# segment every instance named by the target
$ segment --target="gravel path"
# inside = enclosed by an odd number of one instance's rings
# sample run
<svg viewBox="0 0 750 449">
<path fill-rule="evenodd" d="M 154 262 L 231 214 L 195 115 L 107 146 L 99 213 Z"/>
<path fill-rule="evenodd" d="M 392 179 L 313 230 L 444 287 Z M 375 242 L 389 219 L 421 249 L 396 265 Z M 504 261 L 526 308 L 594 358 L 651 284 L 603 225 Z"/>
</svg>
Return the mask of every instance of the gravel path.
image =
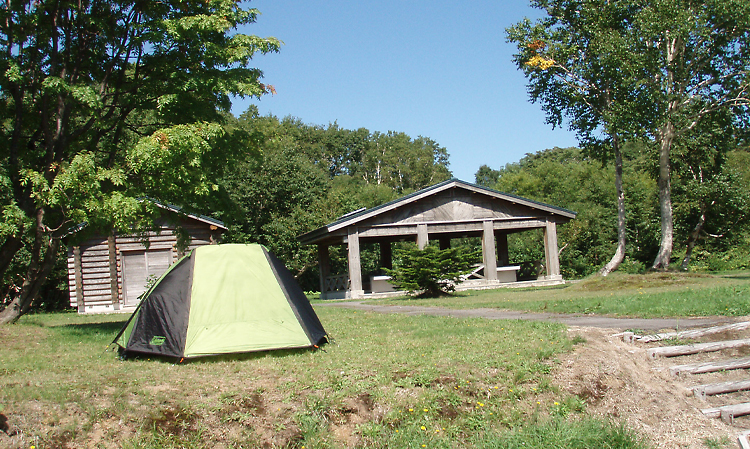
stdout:
<svg viewBox="0 0 750 449">
<path fill-rule="evenodd" d="M 680 329 L 710 326 L 732 323 L 738 320 L 730 317 L 670 318 L 643 319 L 639 318 L 616 318 L 594 315 L 559 314 L 549 313 L 531 313 L 489 308 L 467 309 L 451 309 L 439 307 L 388 305 L 379 305 L 367 304 L 363 301 L 333 301 L 315 304 L 316 306 L 337 307 L 381 313 L 400 313 L 410 315 L 428 315 L 452 317 L 498 319 L 550 321 L 563 323 L 570 326 L 606 328 L 623 330 L 628 329 L 653 330 L 670 329 Z"/>
</svg>

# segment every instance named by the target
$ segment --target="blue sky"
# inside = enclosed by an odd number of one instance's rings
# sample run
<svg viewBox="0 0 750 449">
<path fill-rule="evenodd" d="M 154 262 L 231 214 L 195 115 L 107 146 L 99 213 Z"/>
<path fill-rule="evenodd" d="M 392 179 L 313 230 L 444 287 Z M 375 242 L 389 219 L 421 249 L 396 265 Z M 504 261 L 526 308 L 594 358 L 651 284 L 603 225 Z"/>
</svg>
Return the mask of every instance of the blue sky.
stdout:
<svg viewBox="0 0 750 449">
<path fill-rule="evenodd" d="M 481 164 L 497 169 L 530 153 L 554 147 L 576 146 L 574 133 L 564 129 L 552 130 L 538 104 L 529 103 L 524 75 L 510 61 L 515 47 L 505 41 L 505 28 L 527 17 L 539 17 L 539 11 L 529 8 L 527 0 L 468 0 L 462 3 L 439 0 L 254 0 L 249 4 L 262 12 L 257 22 L 241 32 L 265 37 L 272 36 L 285 42 L 278 54 L 256 56 L 253 65 L 264 71 L 264 82 L 274 86 L 278 94 L 260 99 L 235 99 L 232 112 L 239 116 L 251 103 L 257 105 L 262 115 L 296 116 L 306 123 L 325 126 L 336 121 L 343 128 L 403 132 L 414 138 L 420 135 L 431 138 L 447 149 L 450 156 L 450 167 L 455 177 L 471 182 Z"/>
</svg>

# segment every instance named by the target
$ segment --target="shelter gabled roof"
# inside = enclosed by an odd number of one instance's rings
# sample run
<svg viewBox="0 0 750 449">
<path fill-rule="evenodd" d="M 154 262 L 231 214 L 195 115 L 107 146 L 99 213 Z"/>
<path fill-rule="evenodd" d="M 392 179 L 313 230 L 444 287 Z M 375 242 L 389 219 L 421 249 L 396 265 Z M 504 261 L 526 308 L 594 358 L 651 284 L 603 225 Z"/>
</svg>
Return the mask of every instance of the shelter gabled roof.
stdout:
<svg viewBox="0 0 750 449">
<path fill-rule="evenodd" d="M 549 215 L 557 215 L 569 219 L 575 218 L 576 212 L 555 206 L 506 193 L 491 189 L 454 178 L 426 188 L 373 208 L 359 210 L 346 214 L 335 221 L 322 227 L 299 236 L 299 240 L 304 244 L 314 242 L 331 233 L 356 224 L 404 206 L 453 188 L 460 188 L 470 192 L 530 208 Z"/>
</svg>

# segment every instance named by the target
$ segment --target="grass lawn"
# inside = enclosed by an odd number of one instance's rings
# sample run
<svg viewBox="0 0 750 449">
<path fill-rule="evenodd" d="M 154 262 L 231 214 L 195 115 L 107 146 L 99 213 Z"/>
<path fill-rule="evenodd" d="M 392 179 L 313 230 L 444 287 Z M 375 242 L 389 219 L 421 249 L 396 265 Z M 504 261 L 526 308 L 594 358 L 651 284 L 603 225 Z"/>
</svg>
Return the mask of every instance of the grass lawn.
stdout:
<svg viewBox="0 0 750 449">
<path fill-rule="evenodd" d="M 620 424 L 587 419 L 582 399 L 565 395 L 551 383 L 549 374 L 559 354 L 574 347 L 562 325 L 546 323 L 376 314 L 333 308 L 318 308 L 320 319 L 335 340 L 320 351 L 281 351 L 197 360 L 181 364 L 155 359 L 119 360 L 114 352 L 103 352 L 127 317 L 123 315 L 79 316 L 73 313 L 28 315 L 15 325 L 0 327 L 0 414 L 7 418 L 9 436 L 0 431 L 0 447 L 67 447 L 184 448 L 253 447 L 335 448 L 340 447 L 443 448 L 475 447 L 490 448 L 550 447 L 559 448 L 643 448 L 648 447 Z"/>
<path fill-rule="evenodd" d="M 378 301 L 377 304 L 405 304 L 454 308 L 493 308 L 540 312 L 610 315 L 614 316 L 651 318 L 658 317 L 723 316 L 750 316 L 750 272 L 737 272 L 723 275 L 674 273 L 652 273 L 644 275 L 633 275 L 614 273 L 605 278 L 595 277 L 555 287 L 487 290 L 483 291 L 458 292 L 451 296 L 428 299 L 400 298 Z"/>
</svg>

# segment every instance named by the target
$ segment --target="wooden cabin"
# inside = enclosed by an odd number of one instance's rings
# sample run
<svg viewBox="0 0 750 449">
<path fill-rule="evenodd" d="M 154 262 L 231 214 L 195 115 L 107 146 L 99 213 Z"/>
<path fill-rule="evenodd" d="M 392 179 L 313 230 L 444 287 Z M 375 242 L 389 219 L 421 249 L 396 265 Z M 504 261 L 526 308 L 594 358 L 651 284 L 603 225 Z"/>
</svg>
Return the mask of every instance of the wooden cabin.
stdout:
<svg viewBox="0 0 750 449">
<path fill-rule="evenodd" d="M 482 260 L 475 270 L 457 289 L 493 288 L 503 286 L 546 285 L 563 283 L 558 256 L 557 225 L 569 222 L 577 213 L 565 209 L 504 193 L 455 179 L 451 179 L 372 209 L 354 211 L 327 225 L 300 236 L 301 243 L 318 245 L 320 273 L 321 299 L 382 297 L 398 295 L 387 276 L 362 273 L 360 258 L 360 246 L 366 243 L 379 244 L 380 266 L 386 268 L 392 268 L 392 242 L 414 240 L 423 249 L 432 238 L 438 240 L 442 249 L 450 246 L 451 238 L 480 237 L 482 242 Z M 511 233 L 528 231 L 542 228 L 545 257 L 543 261 L 510 261 L 507 236 Z M 331 273 L 329 247 L 335 245 L 345 246 L 348 257 L 348 273 Z"/>
<path fill-rule="evenodd" d="M 222 222 L 208 217 L 181 213 L 177 207 L 156 204 L 165 212 L 157 223 L 158 232 L 150 231 L 147 235 L 148 246 L 142 236 L 112 234 L 108 236 L 96 236 L 77 246 L 68 248 L 68 271 L 70 298 L 70 305 L 82 313 L 121 311 L 131 311 L 137 306 L 140 296 L 151 282 L 161 276 L 170 265 L 191 249 L 199 246 L 218 243 L 221 235 L 227 229 Z M 178 239 L 187 240 L 184 244 L 178 244 Z"/>
</svg>

